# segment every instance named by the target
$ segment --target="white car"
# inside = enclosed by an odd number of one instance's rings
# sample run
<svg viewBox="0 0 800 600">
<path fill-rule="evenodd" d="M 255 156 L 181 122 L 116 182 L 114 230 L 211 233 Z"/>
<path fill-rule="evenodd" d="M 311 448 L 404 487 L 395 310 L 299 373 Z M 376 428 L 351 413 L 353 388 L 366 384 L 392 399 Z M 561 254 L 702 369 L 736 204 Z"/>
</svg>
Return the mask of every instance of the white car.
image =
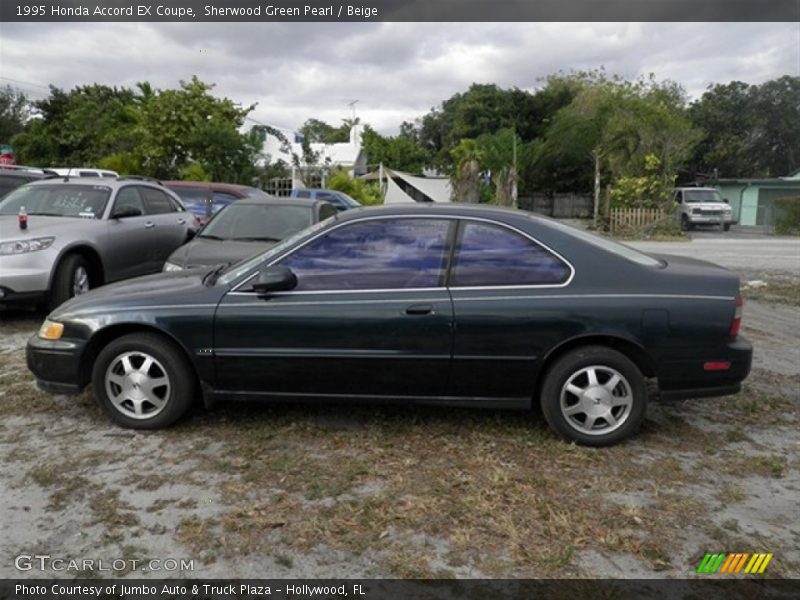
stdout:
<svg viewBox="0 0 800 600">
<path fill-rule="evenodd" d="M 699 225 L 712 225 L 719 226 L 727 232 L 733 222 L 732 210 L 726 199 L 722 198 L 718 190 L 714 188 L 690 187 L 684 187 L 675 189 L 674 201 L 679 205 L 680 221 L 682 229 L 690 230 Z"/>
</svg>

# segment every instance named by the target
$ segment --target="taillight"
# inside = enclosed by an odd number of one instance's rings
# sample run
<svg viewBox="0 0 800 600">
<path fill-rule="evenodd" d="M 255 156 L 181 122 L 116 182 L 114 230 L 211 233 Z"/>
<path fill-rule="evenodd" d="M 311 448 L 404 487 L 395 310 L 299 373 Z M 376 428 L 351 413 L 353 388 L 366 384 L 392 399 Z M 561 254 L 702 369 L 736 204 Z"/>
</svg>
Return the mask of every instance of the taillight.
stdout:
<svg viewBox="0 0 800 600">
<path fill-rule="evenodd" d="M 740 292 L 736 298 L 736 307 L 734 317 L 730 327 L 729 334 L 732 337 L 736 337 L 739 332 L 741 324 L 743 307 L 743 298 Z"/>
</svg>

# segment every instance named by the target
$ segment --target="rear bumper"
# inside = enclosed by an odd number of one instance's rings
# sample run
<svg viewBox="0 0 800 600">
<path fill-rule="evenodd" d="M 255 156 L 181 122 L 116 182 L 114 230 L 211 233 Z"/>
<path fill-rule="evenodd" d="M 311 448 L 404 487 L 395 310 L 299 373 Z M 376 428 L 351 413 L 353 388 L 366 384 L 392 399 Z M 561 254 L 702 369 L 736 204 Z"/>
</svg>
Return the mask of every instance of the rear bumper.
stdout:
<svg viewBox="0 0 800 600">
<path fill-rule="evenodd" d="M 744 338 L 740 336 L 719 347 L 703 349 L 686 349 L 684 353 L 674 351 L 660 357 L 658 373 L 660 399 L 667 400 L 724 396 L 737 393 L 741 388 L 741 384 L 749 374 L 752 362 L 752 345 Z M 705 365 L 710 362 L 721 363 L 730 363 L 730 367 L 724 370 L 706 370 Z"/>
</svg>

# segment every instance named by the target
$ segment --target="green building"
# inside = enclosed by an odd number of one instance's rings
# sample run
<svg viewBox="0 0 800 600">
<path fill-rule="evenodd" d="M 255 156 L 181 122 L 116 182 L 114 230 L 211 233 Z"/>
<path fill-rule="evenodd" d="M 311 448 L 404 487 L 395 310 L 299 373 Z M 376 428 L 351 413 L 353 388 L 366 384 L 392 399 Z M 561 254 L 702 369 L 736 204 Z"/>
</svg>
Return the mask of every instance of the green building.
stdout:
<svg viewBox="0 0 800 600">
<path fill-rule="evenodd" d="M 777 199 L 787 197 L 795 197 L 800 199 L 800 170 L 787 177 L 764 179 L 721 179 L 705 183 L 719 190 L 723 198 L 727 199 L 731 205 L 734 219 L 741 225 L 773 226 L 776 218 L 774 203 Z"/>
</svg>

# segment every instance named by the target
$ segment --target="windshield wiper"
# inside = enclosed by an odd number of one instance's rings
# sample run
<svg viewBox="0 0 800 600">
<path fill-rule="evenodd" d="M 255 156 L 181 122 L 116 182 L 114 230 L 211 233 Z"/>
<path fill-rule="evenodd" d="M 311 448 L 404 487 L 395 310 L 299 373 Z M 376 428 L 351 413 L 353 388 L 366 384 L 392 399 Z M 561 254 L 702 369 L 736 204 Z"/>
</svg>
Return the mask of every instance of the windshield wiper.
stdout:
<svg viewBox="0 0 800 600">
<path fill-rule="evenodd" d="M 219 236 L 218 236 L 210 234 L 200 234 L 196 237 L 199 238 L 208 239 L 219 240 L 223 240 L 226 239 Z"/>
<path fill-rule="evenodd" d="M 268 237 L 240 237 L 232 238 L 231 241 L 265 241 L 276 242 L 281 240 L 278 238 Z"/>
</svg>

